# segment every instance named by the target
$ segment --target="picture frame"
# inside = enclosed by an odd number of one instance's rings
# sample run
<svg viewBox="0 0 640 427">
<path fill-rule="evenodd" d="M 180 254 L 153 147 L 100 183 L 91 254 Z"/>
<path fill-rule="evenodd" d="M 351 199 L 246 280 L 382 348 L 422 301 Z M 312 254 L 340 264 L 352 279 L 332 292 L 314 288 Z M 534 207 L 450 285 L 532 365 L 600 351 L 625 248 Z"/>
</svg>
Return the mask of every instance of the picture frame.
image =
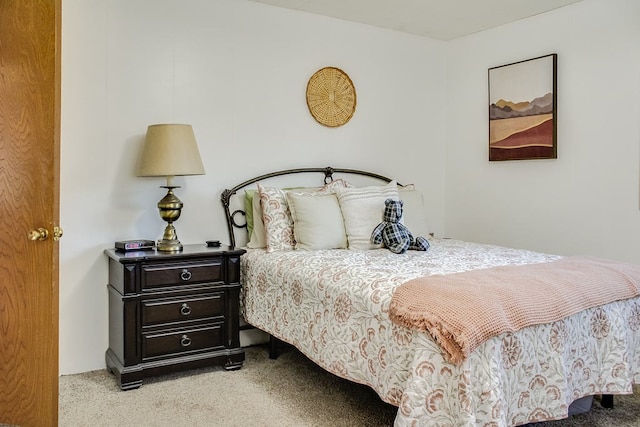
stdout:
<svg viewBox="0 0 640 427">
<path fill-rule="evenodd" d="M 543 56 L 490 68 L 488 70 L 489 102 L 489 161 L 541 159 L 557 159 L 557 53 Z"/>
</svg>

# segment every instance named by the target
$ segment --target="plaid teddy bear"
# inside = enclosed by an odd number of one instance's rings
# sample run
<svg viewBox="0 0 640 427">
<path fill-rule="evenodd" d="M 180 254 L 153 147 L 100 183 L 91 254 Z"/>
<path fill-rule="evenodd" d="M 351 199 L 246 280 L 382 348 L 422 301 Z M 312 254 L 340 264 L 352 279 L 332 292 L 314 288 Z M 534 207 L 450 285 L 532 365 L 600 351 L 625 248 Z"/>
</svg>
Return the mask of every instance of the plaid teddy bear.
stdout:
<svg viewBox="0 0 640 427">
<path fill-rule="evenodd" d="M 400 222 L 403 212 L 403 200 L 386 199 L 385 204 L 385 208 L 383 216 L 383 221 L 374 228 L 371 237 L 371 242 L 375 244 L 382 244 L 395 254 L 401 254 L 408 250 L 413 250 L 426 251 L 430 246 L 428 240 L 423 237 L 414 238 L 410 231 Z"/>
</svg>

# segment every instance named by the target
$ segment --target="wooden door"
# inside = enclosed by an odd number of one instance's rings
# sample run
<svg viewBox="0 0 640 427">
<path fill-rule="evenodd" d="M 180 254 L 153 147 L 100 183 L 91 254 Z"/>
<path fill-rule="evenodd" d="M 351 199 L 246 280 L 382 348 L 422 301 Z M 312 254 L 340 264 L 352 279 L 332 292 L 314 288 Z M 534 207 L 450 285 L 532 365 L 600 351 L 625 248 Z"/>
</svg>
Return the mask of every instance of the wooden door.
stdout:
<svg viewBox="0 0 640 427">
<path fill-rule="evenodd" d="M 56 426 L 58 419 L 58 244 L 53 238 L 53 230 L 59 220 L 60 34 L 61 0 L 0 0 L 0 424 L 27 426 Z M 50 233 L 45 240 L 28 240 L 29 230 L 44 228 Z"/>
</svg>

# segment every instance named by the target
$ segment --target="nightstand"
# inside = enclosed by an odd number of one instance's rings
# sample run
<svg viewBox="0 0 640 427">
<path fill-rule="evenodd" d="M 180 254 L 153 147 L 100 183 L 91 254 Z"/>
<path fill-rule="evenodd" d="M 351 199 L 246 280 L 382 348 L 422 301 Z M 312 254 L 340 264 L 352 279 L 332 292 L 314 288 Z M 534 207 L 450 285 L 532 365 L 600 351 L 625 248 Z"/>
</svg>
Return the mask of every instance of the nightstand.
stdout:
<svg viewBox="0 0 640 427">
<path fill-rule="evenodd" d="M 153 251 L 120 252 L 113 249 L 105 250 L 109 264 L 109 347 L 105 355 L 107 368 L 116 376 L 121 389 L 126 390 L 140 387 L 144 378 L 189 369 L 220 365 L 229 370 L 240 368 L 245 358 L 244 350 L 240 347 L 239 330 L 240 258 L 246 251 L 225 246 L 211 247 L 200 245 L 185 245 L 182 251 L 175 253 Z"/>
</svg>

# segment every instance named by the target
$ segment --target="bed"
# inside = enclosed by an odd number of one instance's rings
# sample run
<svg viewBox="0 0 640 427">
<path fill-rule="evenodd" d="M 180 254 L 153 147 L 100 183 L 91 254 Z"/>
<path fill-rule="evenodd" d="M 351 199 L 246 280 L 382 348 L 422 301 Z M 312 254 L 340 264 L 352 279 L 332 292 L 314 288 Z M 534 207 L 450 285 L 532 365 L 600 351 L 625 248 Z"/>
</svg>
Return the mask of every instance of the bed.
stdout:
<svg viewBox="0 0 640 427">
<path fill-rule="evenodd" d="M 566 257 L 429 236 L 424 218 L 423 197 L 412 185 L 404 186 L 384 176 L 360 170 L 327 167 L 293 169 L 260 175 L 224 191 L 221 197 L 232 245 L 241 245 L 248 250 L 241 260 L 243 286 L 241 308 L 246 323 L 294 346 L 324 369 L 345 379 L 370 386 L 385 401 L 398 407 L 395 426 L 513 426 L 568 417 L 571 413 L 588 409 L 592 395 L 605 395 L 603 401 L 612 406 L 612 395 L 633 393 L 633 385 L 640 383 L 640 266 L 624 265 L 632 294 L 592 306 L 550 322 L 535 324 L 490 336 L 466 351 L 461 359 L 454 361 L 434 333 L 393 321 L 389 313 L 402 286 L 419 280 L 507 269 L 512 272 L 564 263 Z M 390 197 L 405 200 L 405 224 L 413 234 L 429 237 L 430 249 L 395 254 L 366 240 L 373 216 L 380 215 L 380 201 Z M 567 305 L 596 289 L 585 287 L 584 293 L 561 295 Z M 320 174 L 323 180 L 314 186 L 297 177 Z M 378 183 L 357 183 L 353 177 L 371 179 Z"/>
</svg>

